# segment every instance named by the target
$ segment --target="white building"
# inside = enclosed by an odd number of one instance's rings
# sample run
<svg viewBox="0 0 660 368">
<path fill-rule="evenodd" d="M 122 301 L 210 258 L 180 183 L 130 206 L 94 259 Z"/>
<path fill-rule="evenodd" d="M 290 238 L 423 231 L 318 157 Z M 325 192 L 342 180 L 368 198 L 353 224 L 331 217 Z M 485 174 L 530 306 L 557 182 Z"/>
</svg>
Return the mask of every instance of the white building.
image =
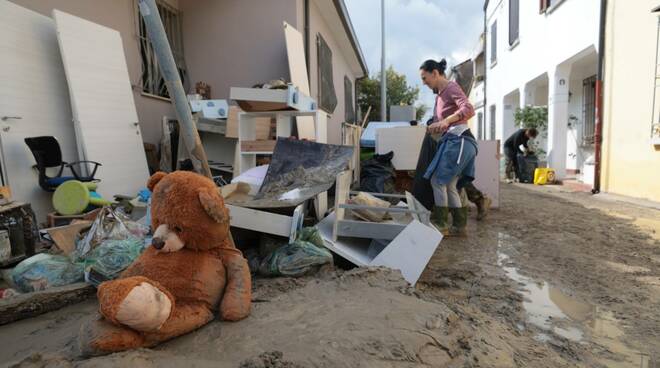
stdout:
<svg viewBox="0 0 660 368">
<path fill-rule="evenodd" d="M 531 105 L 548 107 L 548 126 L 547 137 L 541 138 L 539 143 L 547 154 L 548 167 L 555 168 L 558 178 L 565 178 L 584 171 L 584 163 L 593 153 L 593 142 L 595 119 L 595 77 L 597 73 L 600 0 L 544 0 L 540 1 L 518 0 L 486 0 L 484 7 L 486 20 L 486 120 L 483 128 L 488 134 L 483 138 L 505 140 L 517 129 L 514 120 L 515 108 Z M 593 178 L 584 178 L 587 182 Z"/>
</svg>

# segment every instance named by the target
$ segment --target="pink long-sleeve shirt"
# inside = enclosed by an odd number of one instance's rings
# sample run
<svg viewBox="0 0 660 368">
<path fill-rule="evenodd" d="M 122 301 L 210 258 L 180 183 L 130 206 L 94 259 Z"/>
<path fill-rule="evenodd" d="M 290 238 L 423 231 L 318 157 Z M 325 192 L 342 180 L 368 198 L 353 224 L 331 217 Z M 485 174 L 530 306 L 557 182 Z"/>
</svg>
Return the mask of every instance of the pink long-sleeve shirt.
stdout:
<svg viewBox="0 0 660 368">
<path fill-rule="evenodd" d="M 434 121 L 440 121 L 457 112 L 459 115 L 459 120 L 451 125 L 467 124 L 467 120 L 471 118 L 475 113 L 473 107 L 459 85 L 453 81 L 449 81 L 448 85 L 436 96 Z"/>
</svg>

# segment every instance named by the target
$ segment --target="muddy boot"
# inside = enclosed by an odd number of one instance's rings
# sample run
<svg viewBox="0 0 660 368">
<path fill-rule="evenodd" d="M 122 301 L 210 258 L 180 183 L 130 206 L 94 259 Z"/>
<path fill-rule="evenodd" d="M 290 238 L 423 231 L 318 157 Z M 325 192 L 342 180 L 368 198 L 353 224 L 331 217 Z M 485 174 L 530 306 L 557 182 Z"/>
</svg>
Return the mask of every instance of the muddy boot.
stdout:
<svg viewBox="0 0 660 368">
<path fill-rule="evenodd" d="M 477 220 L 480 221 L 487 217 L 492 201 L 491 199 L 485 196 L 482 196 L 479 200 L 475 202 L 478 211 L 477 216 Z"/>
<path fill-rule="evenodd" d="M 452 224 L 447 235 L 451 237 L 467 237 L 467 225 L 468 207 L 462 207 L 460 208 L 449 208 L 452 215 Z"/>
<path fill-rule="evenodd" d="M 434 206 L 431 216 L 431 222 L 443 235 L 447 235 L 449 230 L 448 223 L 449 210 L 448 207 L 444 207 Z"/>
</svg>

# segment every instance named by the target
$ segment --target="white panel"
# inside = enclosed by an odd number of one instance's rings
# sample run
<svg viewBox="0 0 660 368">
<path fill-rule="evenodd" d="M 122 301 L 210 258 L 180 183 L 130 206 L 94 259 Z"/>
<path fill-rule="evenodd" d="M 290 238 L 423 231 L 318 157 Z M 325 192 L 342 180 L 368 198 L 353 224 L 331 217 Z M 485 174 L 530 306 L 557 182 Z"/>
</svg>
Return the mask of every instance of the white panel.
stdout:
<svg viewBox="0 0 660 368">
<path fill-rule="evenodd" d="M 54 9 L 53 14 L 57 29 L 59 43 L 70 91 L 72 107 L 81 154 L 81 158 L 103 163 L 96 176 L 102 181 L 99 185 L 99 192 L 106 197 L 110 198 L 115 194 L 135 195 L 140 188 L 145 186 L 149 174 L 140 130 L 121 38 L 119 32 Z"/>
<path fill-rule="evenodd" d="M 410 127 L 397 127 L 385 129 L 380 129 L 376 130 L 376 154 L 385 154 L 391 151 L 395 152 L 392 160 L 392 164 L 396 170 L 415 170 L 426 131 L 425 127 L 412 126 Z"/>
<path fill-rule="evenodd" d="M 304 44 L 302 34 L 289 24 L 284 21 L 284 32 L 285 36 L 291 82 L 294 85 L 307 96 L 311 96 L 304 50 Z M 299 138 L 313 140 L 316 138 L 313 118 L 308 117 L 297 117 L 297 126 Z"/>
<path fill-rule="evenodd" d="M 475 168 L 476 172 L 476 178 L 474 182 L 475 187 L 492 199 L 492 208 L 499 208 L 499 188 L 500 182 L 498 150 L 499 144 L 497 140 L 482 140 L 478 142 L 478 154 L 476 158 Z"/>
<path fill-rule="evenodd" d="M 11 188 L 15 200 L 31 203 L 39 221 L 45 221 L 46 214 L 52 210 L 51 194 L 39 188 L 37 171 L 31 168 L 35 161 L 24 141 L 25 137 L 48 135 L 54 136 L 58 139 L 65 161 L 76 161 L 77 153 L 67 85 L 53 20 L 30 10 L 23 8 L 8 1 L 0 0 L 0 116 L 18 116 L 22 119 L 9 119 L 0 122 L 0 140 L 3 174 Z M 68 169 L 63 175 L 71 175 Z"/>
<path fill-rule="evenodd" d="M 439 245 L 443 237 L 441 233 L 430 226 L 427 226 L 414 219 L 390 244 L 378 254 L 370 264 L 372 266 L 384 266 L 400 270 L 405 278 L 410 284 L 415 285 L 420 276 Z"/>
<path fill-rule="evenodd" d="M 271 234 L 287 237 L 291 234 L 292 228 L 292 217 L 256 210 L 225 204 L 229 211 L 231 220 L 230 222 L 231 226 Z"/>
</svg>

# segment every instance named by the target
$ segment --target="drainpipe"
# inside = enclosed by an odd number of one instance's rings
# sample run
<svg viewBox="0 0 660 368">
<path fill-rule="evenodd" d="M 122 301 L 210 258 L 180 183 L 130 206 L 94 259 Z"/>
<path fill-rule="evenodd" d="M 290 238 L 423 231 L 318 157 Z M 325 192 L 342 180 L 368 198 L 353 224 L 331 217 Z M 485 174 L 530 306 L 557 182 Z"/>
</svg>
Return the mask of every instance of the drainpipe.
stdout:
<svg viewBox="0 0 660 368">
<path fill-rule="evenodd" d="M 310 11 L 309 0 L 304 0 L 303 6 L 304 8 L 304 31 L 305 53 L 307 73 L 308 80 L 310 80 L 311 71 L 310 70 Z"/>
<path fill-rule="evenodd" d="M 202 174 L 212 179 L 212 175 L 208 163 L 207 157 L 203 148 L 200 137 L 195 125 L 187 98 L 185 93 L 161 19 L 156 5 L 155 0 L 139 0 L 139 8 L 145 24 L 158 63 L 164 79 L 182 131 L 185 145 L 188 150 L 193 157 L 201 162 L 202 170 Z"/>
<path fill-rule="evenodd" d="M 607 8 L 607 0 L 601 0 L 600 13 L 599 39 L 598 64 L 597 77 L 595 91 L 596 95 L 595 110 L 596 119 L 594 136 L 595 150 L 595 161 L 594 186 L 592 190 L 593 195 L 599 193 L 601 188 L 601 172 L 602 150 L 603 113 L 603 84 L 604 72 L 603 68 L 605 49 L 606 16 Z"/>
<path fill-rule="evenodd" d="M 483 67 L 483 82 L 484 86 L 483 105 L 483 123 L 484 128 L 488 124 L 487 115 L 488 108 L 487 101 L 487 85 L 488 55 L 489 57 L 488 50 L 487 17 L 487 9 L 489 1 L 486 0 L 483 8 L 484 12 L 484 26 L 483 30 L 484 44 L 484 49 L 483 56 L 484 54 Z M 485 132 L 483 132 L 484 139 L 486 136 Z"/>
</svg>

